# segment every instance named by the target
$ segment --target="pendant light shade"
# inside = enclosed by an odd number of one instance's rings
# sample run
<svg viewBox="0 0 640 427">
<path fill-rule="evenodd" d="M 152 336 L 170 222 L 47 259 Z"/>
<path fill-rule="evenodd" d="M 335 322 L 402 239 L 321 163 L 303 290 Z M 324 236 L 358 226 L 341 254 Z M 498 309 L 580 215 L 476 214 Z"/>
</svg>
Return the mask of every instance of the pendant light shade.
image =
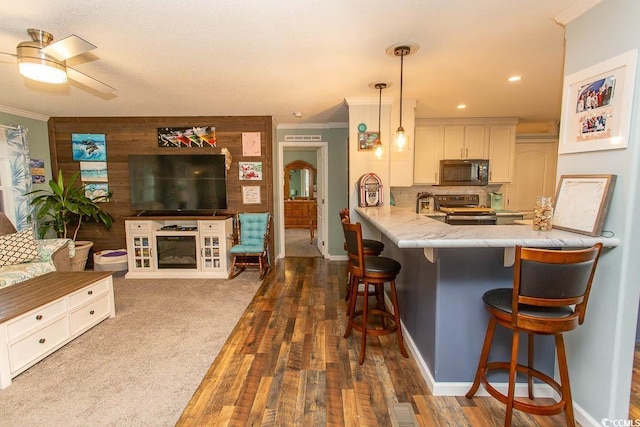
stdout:
<svg viewBox="0 0 640 427">
<path fill-rule="evenodd" d="M 403 69 L 404 57 L 412 53 L 411 46 L 405 45 L 394 47 L 393 54 L 400 57 L 401 64 L 400 77 L 400 104 L 399 109 L 400 113 L 399 120 L 399 126 L 395 134 L 394 143 L 392 147 L 393 151 L 398 152 L 404 152 L 409 150 L 409 137 L 406 133 L 402 125 L 403 93 Z"/>
<path fill-rule="evenodd" d="M 379 90 L 378 120 L 378 138 L 373 148 L 373 156 L 375 160 L 383 160 L 385 152 L 384 147 L 381 140 L 382 139 L 381 128 L 381 98 L 382 90 L 387 87 L 387 83 L 377 83 L 373 86 Z"/>
</svg>

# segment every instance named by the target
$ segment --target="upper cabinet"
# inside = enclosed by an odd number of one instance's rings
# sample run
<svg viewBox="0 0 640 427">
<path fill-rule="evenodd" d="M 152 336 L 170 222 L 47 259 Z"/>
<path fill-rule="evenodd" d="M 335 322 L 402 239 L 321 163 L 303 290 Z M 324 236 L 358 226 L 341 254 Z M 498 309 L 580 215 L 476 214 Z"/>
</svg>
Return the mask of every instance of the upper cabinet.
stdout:
<svg viewBox="0 0 640 427">
<path fill-rule="evenodd" d="M 486 126 L 482 125 L 454 125 L 454 126 L 444 126 L 444 159 L 482 159 L 486 157 Z"/>
<path fill-rule="evenodd" d="M 489 183 L 508 183 L 512 181 L 515 161 L 515 123 L 514 125 L 490 126 L 489 151 Z"/>
<path fill-rule="evenodd" d="M 485 119 L 474 119 L 417 119 L 415 133 L 414 178 L 414 184 L 424 184 L 431 185 L 438 184 L 439 162 L 444 159 L 489 159 L 489 183 L 508 183 L 512 181 L 514 172 L 515 150 L 515 130 L 517 119 L 511 118 Z"/>
<path fill-rule="evenodd" d="M 443 157 L 444 141 L 444 127 L 440 126 L 424 126 L 415 128 L 415 145 L 414 184 L 438 184 L 439 162 Z"/>
</svg>

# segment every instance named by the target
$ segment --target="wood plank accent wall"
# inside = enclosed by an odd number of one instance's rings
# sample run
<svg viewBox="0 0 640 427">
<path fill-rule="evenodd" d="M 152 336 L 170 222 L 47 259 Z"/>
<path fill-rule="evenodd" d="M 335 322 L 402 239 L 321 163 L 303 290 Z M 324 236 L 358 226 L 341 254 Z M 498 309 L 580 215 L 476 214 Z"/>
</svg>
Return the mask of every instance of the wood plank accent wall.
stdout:
<svg viewBox="0 0 640 427">
<path fill-rule="evenodd" d="M 232 156 L 232 166 L 227 172 L 227 186 L 228 208 L 226 213 L 247 212 L 273 212 L 272 118 L 268 116 L 200 116 L 195 117 L 51 117 L 48 123 L 52 176 L 57 176 L 59 168 L 66 177 L 80 169 L 79 162 L 73 160 L 71 137 L 72 133 L 94 133 L 106 135 L 107 168 L 109 190 L 113 192 L 112 200 L 103 206 L 113 217 L 115 222 L 109 231 L 96 224 L 83 225 L 77 240 L 94 240 L 94 250 L 126 248 L 124 218 L 134 214 L 130 207 L 130 196 L 128 162 L 128 154 L 220 154 L 222 147 L 228 148 Z M 158 147 L 157 129 L 165 127 L 193 127 L 212 126 L 216 128 L 217 147 Z M 261 157 L 242 157 L 242 132 L 261 132 Z M 262 161 L 263 180 L 240 181 L 238 161 Z M 261 204 L 242 205 L 242 185 L 261 186 Z"/>
</svg>

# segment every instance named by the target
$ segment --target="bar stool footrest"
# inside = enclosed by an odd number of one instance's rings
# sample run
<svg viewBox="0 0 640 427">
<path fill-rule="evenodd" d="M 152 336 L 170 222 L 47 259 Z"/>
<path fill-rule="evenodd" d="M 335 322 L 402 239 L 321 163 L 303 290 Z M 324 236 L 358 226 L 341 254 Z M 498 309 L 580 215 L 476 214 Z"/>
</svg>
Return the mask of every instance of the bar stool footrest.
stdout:
<svg viewBox="0 0 640 427">
<path fill-rule="evenodd" d="M 367 335 L 374 336 L 379 336 L 392 334 L 398 330 L 398 325 L 395 324 L 395 319 L 392 313 L 391 313 L 377 309 L 369 309 L 368 316 L 372 315 L 379 315 L 384 317 L 389 320 L 393 321 L 394 324 L 391 326 L 386 326 L 382 328 L 376 328 L 367 326 L 366 331 Z M 361 317 L 363 313 L 361 310 L 355 312 L 351 320 L 351 327 L 357 331 L 362 333 L 363 329 L 362 321 L 356 321 L 356 318 Z"/>
<path fill-rule="evenodd" d="M 537 370 L 520 364 L 516 364 L 516 371 L 532 376 L 549 385 L 560 395 L 561 400 L 552 404 L 546 405 L 540 405 L 525 403 L 514 398 L 513 408 L 528 413 L 540 415 L 553 415 L 561 413 L 564 409 L 566 405 L 560 384 L 548 375 Z M 480 380 L 486 391 L 492 396 L 502 403 L 507 405 L 508 397 L 491 385 L 486 376 L 489 371 L 501 370 L 510 371 L 510 362 L 491 362 L 486 365 L 485 370 L 480 373 Z"/>
</svg>

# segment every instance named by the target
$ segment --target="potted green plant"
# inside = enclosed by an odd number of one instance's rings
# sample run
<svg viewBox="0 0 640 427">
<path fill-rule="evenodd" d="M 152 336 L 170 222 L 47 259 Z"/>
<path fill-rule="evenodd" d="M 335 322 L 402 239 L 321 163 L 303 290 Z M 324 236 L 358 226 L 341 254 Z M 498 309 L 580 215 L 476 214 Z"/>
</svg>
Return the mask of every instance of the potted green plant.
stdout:
<svg viewBox="0 0 640 427">
<path fill-rule="evenodd" d="M 76 172 L 65 182 L 62 171 L 60 169 L 57 180 L 49 180 L 50 190 L 37 190 L 27 193 L 34 196 L 30 203 L 36 208 L 36 218 L 38 226 L 38 234 L 42 238 L 52 229 L 59 238 L 71 238 L 75 244 L 75 255 L 71 262 L 73 270 L 84 270 L 89 252 L 94 242 L 86 241 L 76 241 L 79 229 L 84 222 L 95 222 L 103 224 L 108 230 L 112 224 L 112 217 L 99 206 L 97 202 L 108 200 L 110 194 L 91 199 L 85 195 L 85 186 L 74 185 L 80 173 Z"/>
</svg>

